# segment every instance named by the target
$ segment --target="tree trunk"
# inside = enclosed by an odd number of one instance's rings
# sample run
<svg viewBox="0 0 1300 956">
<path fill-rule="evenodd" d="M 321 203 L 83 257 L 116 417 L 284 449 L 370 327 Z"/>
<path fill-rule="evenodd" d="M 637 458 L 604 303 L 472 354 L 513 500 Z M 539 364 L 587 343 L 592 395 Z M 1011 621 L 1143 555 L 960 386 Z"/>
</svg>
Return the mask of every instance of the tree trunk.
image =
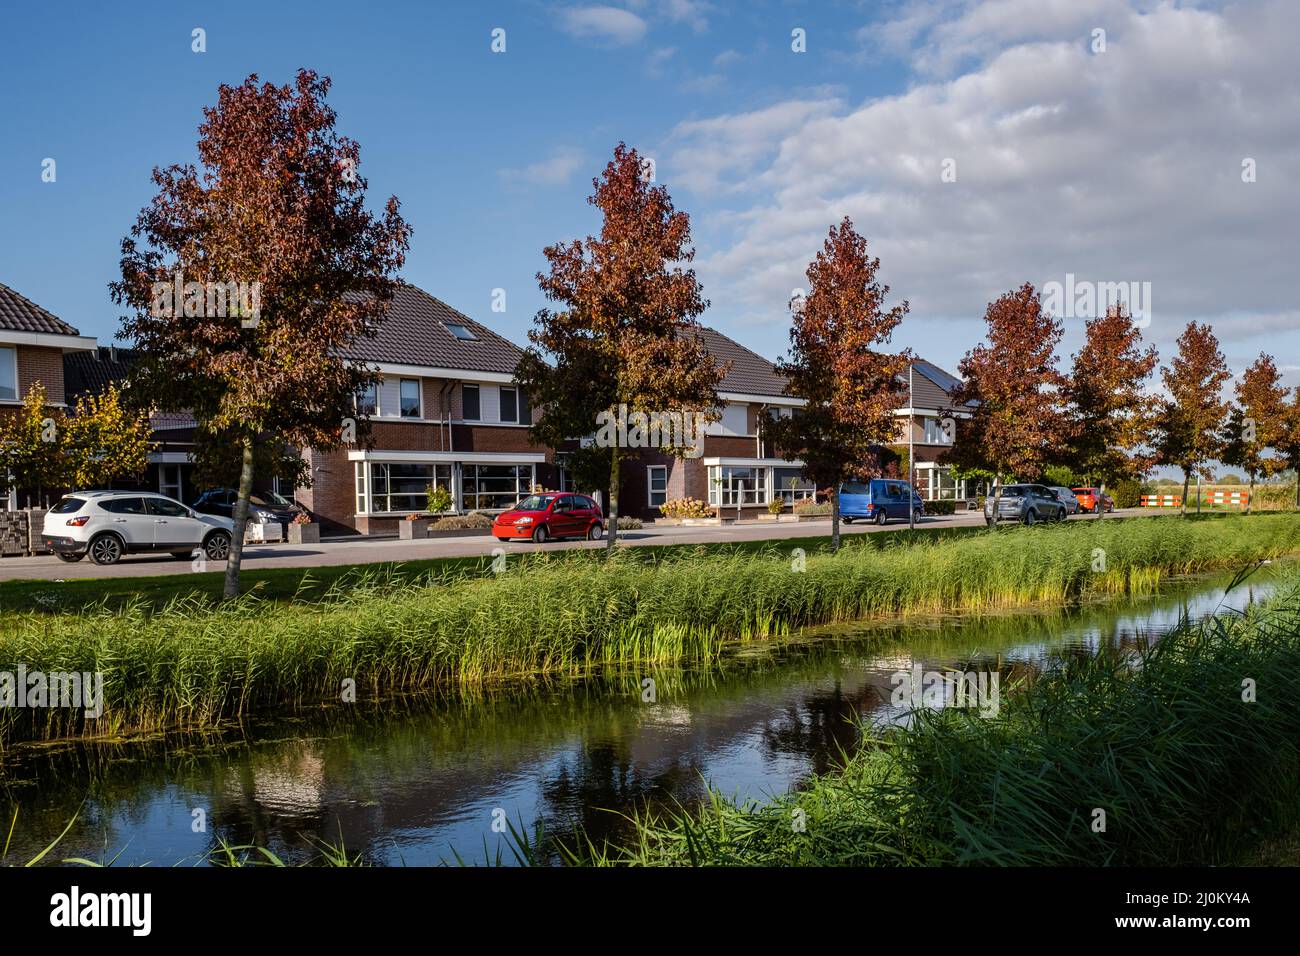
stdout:
<svg viewBox="0 0 1300 956">
<path fill-rule="evenodd" d="M 1104 482 L 1097 485 L 1096 504 L 1096 516 L 1097 520 L 1101 520 L 1104 515 L 1104 505 L 1105 487 Z"/>
<path fill-rule="evenodd" d="M 993 495 L 993 501 L 991 513 L 990 530 L 997 531 L 1000 514 L 1000 501 L 1002 485 L 1002 473 L 998 472 L 995 476 Z"/>
<path fill-rule="evenodd" d="M 610 507 L 606 540 L 607 553 L 612 553 L 616 543 L 618 527 L 618 500 L 620 475 L 619 470 L 619 460 L 618 447 L 611 449 L 610 492 Z"/>
<path fill-rule="evenodd" d="M 1188 471 L 1184 469 L 1184 480 L 1182 492 L 1180 513 L 1182 517 L 1186 518 L 1187 512 L 1187 505 L 1190 479 L 1190 475 Z"/>
<path fill-rule="evenodd" d="M 832 490 L 830 495 L 832 510 L 831 514 L 832 518 L 832 529 L 831 544 L 833 553 L 837 553 L 840 547 L 840 503 L 838 499 L 838 488 Z"/>
<path fill-rule="evenodd" d="M 253 436 L 245 436 L 243 443 L 243 456 L 237 500 L 235 504 L 233 516 L 234 525 L 225 575 L 223 594 L 223 599 L 231 599 L 240 595 L 239 578 L 243 545 L 247 523 L 253 478 Z"/>
<path fill-rule="evenodd" d="M 1256 477 L 1254 472 L 1249 473 L 1249 479 L 1248 496 L 1245 508 L 1245 514 L 1250 514 L 1254 496 L 1255 481 Z"/>
</svg>

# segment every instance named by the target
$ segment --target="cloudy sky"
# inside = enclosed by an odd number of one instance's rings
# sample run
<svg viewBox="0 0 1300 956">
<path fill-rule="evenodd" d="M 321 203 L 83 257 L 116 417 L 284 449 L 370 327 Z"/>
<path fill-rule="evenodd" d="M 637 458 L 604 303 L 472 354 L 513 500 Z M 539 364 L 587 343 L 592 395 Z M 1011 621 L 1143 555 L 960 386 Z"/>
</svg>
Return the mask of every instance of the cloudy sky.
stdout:
<svg viewBox="0 0 1300 956">
<path fill-rule="evenodd" d="M 535 283 L 543 245 L 594 231 L 589 185 L 620 138 L 655 158 L 656 177 L 692 217 L 710 323 L 771 358 L 787 346 L 789 298 L 831 223 L 849 214 L 881 260 L 883 278 L 912 308 L 895 341 L 949 368 L 979 339 L 986 302 L 1022 282 L 1130 283 L 1150 291 L 1148 336 L 1166 355 L 1186 321 L 1210 321 L 1235 372 L 1265 349 L 1300 386 L 1300 308 L 1293 293 L 1300 252 L 1300 75 L 1293 46 L 1300 29 L 1300 3 L 1288 0 L 1231 3 L 1122 0 L 910 0 L 850 3 L 611 0 L 607 3 L 380 3 L 194 3 L 72 4 L 67 17 L 30 3 L 5 16 L 10 43 L 0 69 L 0 280 L 106 342 L 118 319 L 105 287 L 116 271 L 119 241 L 150 196 L 150 167 L 192 160 L 201 107 L 214 101 L 216 86 L 254 73 L 284 83 L 300 65 L 332 76 L 340 130 L 358 139 L 374 199 L 396 193 L 416 231 L 405 277 L 521 343 L 542 300 Z M 1082 316 L 1068 316 L 1064 355 L 1078 347 Z M 40 179 L 45 158 L 57 160 L 57 181 Z M 207 52 L 192 52 L 193 29 L 205 30 Z M 505 289 L 506 312 L 491 312 L 492 292 Z M 505 52 L 491 50 L 493 29 L 504 30 Z"/>
</svg>

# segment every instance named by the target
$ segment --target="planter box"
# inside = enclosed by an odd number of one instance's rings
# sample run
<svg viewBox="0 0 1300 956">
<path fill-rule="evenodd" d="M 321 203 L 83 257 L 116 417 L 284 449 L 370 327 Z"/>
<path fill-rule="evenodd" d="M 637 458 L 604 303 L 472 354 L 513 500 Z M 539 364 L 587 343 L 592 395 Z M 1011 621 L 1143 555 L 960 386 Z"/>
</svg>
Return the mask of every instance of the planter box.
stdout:
<svg viewBox="0 0 1300 956">
<path fill-rule="evenodd" d="M 799 522 L 820 521 L 830 521 L 831 515 L 794 515 L 795 520 Z"/>
<path fill-rule="evenodd" d="M 430 520 L 426 519 L 418 519 L 414 520 L 403 520 L 398 522 L 399 538 L 405 540 L 417 540 L 427 538 L 429 530 Z"/>
<path fill-rule="evenodd" d="M 289 523 L 288 528 L 288 541 L 292 544 L 318 544 L 320 540 L 320 525 L 314 522 L 309 524 L 301 524 Z"/>
<path fill-rule="evenodd" d="M 477 536 L 489 536 L 492 532 L 492 528 L 469 528 L 463 529 L 427 530 L 425 537 L 430 539 L 437 538 L 454 537 Z"/>
</svg>

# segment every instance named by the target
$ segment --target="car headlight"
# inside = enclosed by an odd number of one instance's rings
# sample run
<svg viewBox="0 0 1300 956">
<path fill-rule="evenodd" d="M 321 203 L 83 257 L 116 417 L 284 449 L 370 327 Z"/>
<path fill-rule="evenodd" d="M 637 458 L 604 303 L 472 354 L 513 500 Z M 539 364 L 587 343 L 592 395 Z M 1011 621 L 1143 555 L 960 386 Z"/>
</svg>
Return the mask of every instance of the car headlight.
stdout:
<svg viewBox="0 0 1300 956">
<path fill-rule="evenodd" d="M 527 525 L 533 523 L 533 517 L 521 517 L 515 521 L 515 525 Z"/>
</svg>

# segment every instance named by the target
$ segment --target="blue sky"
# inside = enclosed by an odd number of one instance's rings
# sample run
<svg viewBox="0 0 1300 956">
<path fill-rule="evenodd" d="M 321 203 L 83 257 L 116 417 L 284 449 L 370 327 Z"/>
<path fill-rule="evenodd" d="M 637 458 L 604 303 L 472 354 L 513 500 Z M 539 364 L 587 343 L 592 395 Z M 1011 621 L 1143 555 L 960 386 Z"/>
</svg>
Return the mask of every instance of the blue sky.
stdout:
<svg viewBox="0 0 1300 956">
<path fill-rule="evenodd" d="M 1149 334 L 1164 356 L 1188 319 L 1212 320 L 1238 373 L 1262 349 L 1273 351 L 1291 384 L 1300 384 L 1300 313 L 1291 294 L 1300 210 L 1300 85 L 1285 38 L 1298 32 L 1293 3 L 1166 3 L 1135 0 L 905 0 L 884 3 L 710 2 L 694 0 L 533 3 L 168 3 L 15 5 L 5 14 L 6 56 L 0 63 L 0 279 L 103 342 L 115 333 L 118 317 L 105 286 L 116 274 L 119 242 L 150 195 L 150 168 L 195 159 L 196 126 L 219 85 L 249 75 L 286 83 L 301 65 L 332 77 L 340 131 L 359 140 L 374 203 L 396 194 L 415 233 L 404 277 L 521 343 L 541 302 L 534 278 L 544 245 L 594 231 L 589 185 L 620 138 L 656 159 L 657 177 L 692 216 L 711 324 L 773 358 L 787 343 L 786 302 L 830 223 L 850 213 L 882 259 L 883 278 L 913 309 L 894 340 L 951 369 L 978 337 L 985 303 L 1024 281 L 1151 282 L 1153 305 Z M 1082 318 L 1069 317 L 1063 355 L 1077 347 Z M 491 30 L 506 29 L 506 53 L 491 53 Z M 489 311 L 494 288 L 506 289 L 506 313 Z M 190 50 L 195 27 L 206 30 L 207 53 Z M 41 162 L 57 161 L 57 182 L 41 182 Z M 1241 165 L 1248 157 L 1258 170 L 1255 182 L 1242 182 Z M 806 53 L 790 48 L 795 28 L 806 31 Z M 944 161 L 954 160 L 955 182 L 940 179 Z"/>
</svg>

